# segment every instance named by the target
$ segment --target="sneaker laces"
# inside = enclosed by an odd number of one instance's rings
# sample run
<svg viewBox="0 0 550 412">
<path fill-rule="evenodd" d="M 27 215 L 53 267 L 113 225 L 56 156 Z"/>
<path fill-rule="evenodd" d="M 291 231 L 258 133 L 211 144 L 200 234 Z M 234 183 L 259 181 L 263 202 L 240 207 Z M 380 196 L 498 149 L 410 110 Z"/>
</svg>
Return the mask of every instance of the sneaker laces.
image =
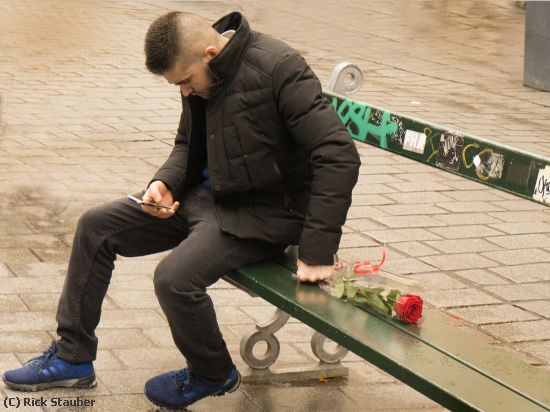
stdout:
<svg viewBox="0 0 550 412">
<path fill-rule="evenodd" d="M 28 366 L 35 368 L 42 368 L 51 361 L 55 360 L 56 356 L 55 354 L 56 348 L 56 343 L 52 342 L 51 346 L 39 356 L 31 359 L 27 362 Z"/>
<path fill-rule="evenodd" d="M 184 390 L 191 383 L 193 379 L 193 375 L 192 374 L 187 367 L 183 369 L 178 371 L 173 374 L 172 378 L 172 382 L 174 386 L 177 390 Z"/>
</svg>

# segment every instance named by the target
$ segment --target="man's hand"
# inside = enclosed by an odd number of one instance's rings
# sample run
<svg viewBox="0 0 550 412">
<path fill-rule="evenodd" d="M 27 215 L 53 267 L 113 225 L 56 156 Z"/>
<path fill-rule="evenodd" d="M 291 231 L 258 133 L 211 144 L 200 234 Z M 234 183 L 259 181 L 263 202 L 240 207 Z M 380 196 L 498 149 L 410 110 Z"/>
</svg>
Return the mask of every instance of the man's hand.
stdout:
<svg viewBox="0 0 550 412">
<path fill-rule="evenodd" d="M 146 212 L 154 216 L 161 218 L 168 218 L 174 215 L 179 206 L 179 202 L 174 202 L 173 195 L 163 182 L 158 180 L 151 183 L 142 198 L 145 201 L 155 203 L 162 205 L 170 206 L 170 209 L 160 208 L 156 208 L 152 206 L 142 205 L 142 209 Z"/>
<path fill-rule="evenodd" d="M 324 280 L 328 278 L 332 274 L 333 270 L 333 265 L 309 265 L 299 259 L 298 258 L 297 265 L 297 269 L 296 273 L 298 281 L 303 282 L 316 282 Z"/>
</svg>

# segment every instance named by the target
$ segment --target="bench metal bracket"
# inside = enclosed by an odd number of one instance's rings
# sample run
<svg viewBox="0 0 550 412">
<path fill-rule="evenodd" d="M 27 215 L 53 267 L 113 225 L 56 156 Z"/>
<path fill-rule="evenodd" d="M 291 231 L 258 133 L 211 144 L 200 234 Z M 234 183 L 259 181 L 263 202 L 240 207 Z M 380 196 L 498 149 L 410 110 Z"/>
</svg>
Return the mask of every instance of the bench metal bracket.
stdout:
<svg viewBox="0 0 550 412">
<path fill-rule="evenodd" d="M 274 334 L 286 324 L 290 317 L 287 313 L 278 308 L 270 320 L 262 324 L 257 324 L 255 330 L 242 337 L 240 345 L 240 353 L 243 360 L 253 369 L 268 369 L 277 359 L 280 352 L 280 343 Z M 254 354 L 254 346 L 260 342 L 264 342 L 267 346 L 265 353 L 259 357 Z"/>
<path fill-rule="evenodd" d="M 256 329 L 247 334 L 242 337 L 240 345 L 240 354 L 245 363 L 253 369 L 258 370 L 267 369 L 276 362 L 280 353 L 280 342 L 274 334 L 279 330 L 288 322 L 290 316 L 280 309 L 277 309 L 270 320 L 264 323 L 256 325 Z M 348 353 L 347 349 L 339 345 L 332 351 L 324 347 L 328 343 L 335 343 L 319 332 L 315 332 L 312 337 L 311 342 L 311 348 L 316 357 L 323 363 L 332 364 L 339 363 Z M 257 356 L 254 352 L 254 347 L 261 342 L 265 342 L 266 346 L 266 350 L 261 356 Z"/>
<path fill-rule="evenodd" d="M 240 353 L 243 360 L 250 368 L 250 373 L 243 374 L 244 381 L 250 383 L 263 383 L 284 382 L 325 378 L 344 377 L 348 375 L 348 368 L 341 365 L 340 362 L 348 352 L 346 348 L 338 345 L 334 351 L 326 350 L 325 345 L 331 340 L 316 331 L 311 340 L 312 351 L 319 360 L 318 364 L 307 367 L 278 368 L 274 370 L 269 369 L 278 359 L 280 352 L 280 343 L 275 335 L 288 321 L 290 317 L 287 313 L 278 308 L 267 322 L 256 324 L 256 329 L 242 337 L 240 344 Z M 263 341 L 266 346 L 265 352 L 260 355 L 254 354 L 254 346 Z"/>
<path fill-rule="evenodd" d="M 311 342 L 311 348 L 316 357 L 322 362 L 330 364 L 338 363 L 347 355 L 348 351 L 346 348 L 336 343 L 336 348 L 332 351 L 328 350 L 324 347 L 328 343 L 334 344 L 334 342 L 325 336 L 318 332 L 315 332 L 312 337 Z"/>
<path fill-rule="evenodd" d="M 354 94 L 362 88 L 363 84 L 363 72 L 358 66 L 347 62 L 341 62 L 334 68 L 329 80 L 327 90 L 333 93 L 344 95 Z"/>
</svg>

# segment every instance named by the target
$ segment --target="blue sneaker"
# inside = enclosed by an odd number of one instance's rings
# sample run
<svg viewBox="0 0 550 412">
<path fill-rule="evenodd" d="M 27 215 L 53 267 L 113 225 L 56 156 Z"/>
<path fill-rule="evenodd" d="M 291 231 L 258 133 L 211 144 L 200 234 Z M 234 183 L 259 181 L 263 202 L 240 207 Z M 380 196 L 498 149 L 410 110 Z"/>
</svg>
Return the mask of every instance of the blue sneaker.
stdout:
<svg viewBox="0 0 550 412">
<path fill-rule="evenodd" d="M 194 374 L 187 368 L 178 371 L 174 371 L 161 375 L 155 377 L 146 382 L 144 391 L 147 398 L 153 403 L 158 406 L 174 409 L 183 408 L 199 400 L 208 396 L 219 396 L 233 392 L 239 387 L 241 380 L 241 376 L 234 366 L 230 372 L 229 376 L 223 384 L 208 384 Z"/>
<path fill-rule="evenodd" d="M 6 372 L 2 377 L 7 386 L 13 389 L 23 391 L 35 391 L 58 387 L 83 388 L 90 388 L 96 385 L 95 375 L 92 362 L 78 363 L 70 363 L 60 358 L 55 354 L 56 348 L 56 342 L 52 342 L 52 345 L 40 356 L 32 359 L 26 363 L 23 367 Z"/>
</svg>

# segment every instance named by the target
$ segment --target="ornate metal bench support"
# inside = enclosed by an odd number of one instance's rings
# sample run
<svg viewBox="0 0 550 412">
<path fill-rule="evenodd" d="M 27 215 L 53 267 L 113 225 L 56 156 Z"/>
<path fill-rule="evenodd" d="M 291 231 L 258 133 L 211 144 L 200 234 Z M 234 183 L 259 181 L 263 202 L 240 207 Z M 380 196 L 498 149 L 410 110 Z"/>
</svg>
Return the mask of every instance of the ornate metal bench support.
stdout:
<svg viewBox="0 0 550 412">
<path fill-rule="evenodd" d="M 325 348 L 325 344 L 333 342 L 325 336 L 318 332 L 315 332 L 312 337 L 311 342 L 311 348 L 316 357 L 322 362 L 330 364 L 334 364 L 338 363 L 347 355 L 348 351 L 346 348 L 341 346 L 342 345 L 337 344 L 334 351 L 329 351 Z"/>
<path fill-rule="evenodd" d="M 257 324 L 255 330 L 242 337 L 240 345 L 240 353 L 243 360 L 253 369 L 259 370 L 266 369 L 275 363 L 280 353 L 280 342 L 274 334 L 279 330 L 288 322 L 290 316 L 278 308 L 270 320 L 262 324 Z M 325 348 L 326 344 L 332 342 L 325 336 L 318 332 L 314 332 L 311 341 L 311 348 L 316 357 L 322 362 L 329 364 L 339 363 L 348 353 L 347 349 L 337 344 L 335 351 L 330 351 Z M 265 342 L 266 346 L 266 351 L 262 356 L 258 357 L 254 352 L 254 346 L 260 342 Z"/>
<path fill-rule="evenodd" d="M 240 347 L 240 353 L 243 360 L 253 369 L 268 369 L 277 359 L 280 352 L 280 343 L 274 334 L 286 324 L 290 316 L 286 313 L 278 308 L 270 320 L 262 324 L 257 324 L 255 330 L 242 337 Z M 254 346 L 260 342 L 265 342 L 267 346 L 266 352 L 260 358 L 254 354 Z"/>
<path fill-rule="evenodd" d="M 242 337 L 240 345 L 240 354 L 245 363 L 251 368 L 248 374 L 244 373 L 243 378 L 246 383 L 265 383 L 284 382 L 325 378 L 344 377 L 348 375 L 348 369 L 340 364 L 348 350 L 338 345 L 334 351 L 327 350 L 324 345 L 331 340 L 316 331 L 311 340 L 311 347 L 314 354 L 321 361 L 316 365 L 308 367 L 304 365 L 287 368 L 278 368 L 274 370 L 269 369 L 276 361 L 280 352 L 280 343 L 274 334 L 286 324 L 290 316 L 281 309 L 277 309 L 270 320 L 262 324 L 257 324 L 256 329 Z M 260 342 L 264 342 L 266 346 L 265 352 L 259 356 L 254 353 L 254 346 Z"/>
</svg>

